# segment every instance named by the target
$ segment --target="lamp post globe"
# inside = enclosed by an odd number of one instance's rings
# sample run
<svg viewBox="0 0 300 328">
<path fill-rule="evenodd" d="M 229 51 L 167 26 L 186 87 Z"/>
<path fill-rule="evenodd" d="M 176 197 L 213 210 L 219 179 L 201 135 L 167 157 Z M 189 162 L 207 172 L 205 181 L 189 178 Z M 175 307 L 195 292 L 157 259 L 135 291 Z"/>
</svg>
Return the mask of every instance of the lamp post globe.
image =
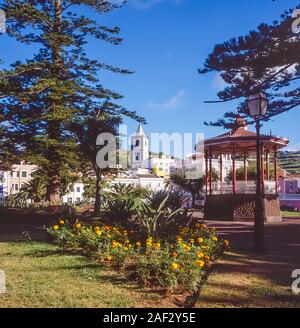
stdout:
<svg viewBox="0 0 300 328">
<path fill-rule="evenodd" d="M 262 92 L 252 93 L 248 98 L 248 107 L 250 116 L 256 119 L 262 118 L 262 117 L 266 116 L 268 107 L 268 103 L 266 95 Z"/>
</svg>

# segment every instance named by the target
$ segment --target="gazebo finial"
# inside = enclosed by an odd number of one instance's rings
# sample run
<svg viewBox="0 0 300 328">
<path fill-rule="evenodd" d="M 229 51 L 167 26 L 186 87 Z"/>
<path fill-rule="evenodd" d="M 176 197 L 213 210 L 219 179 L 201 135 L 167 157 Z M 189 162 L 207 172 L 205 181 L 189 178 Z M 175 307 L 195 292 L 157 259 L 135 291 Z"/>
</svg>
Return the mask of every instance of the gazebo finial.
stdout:
<svg viewBox="0 0 300 328">
<path fill-rule="evenodd" d="M 248 130 L 248 126 L 246 122 L 240 114 L 237 114 L 237 116 L 234 124 L 233 131 L 235 131 L 239 129 L 240 130 Z"/>
</svg>

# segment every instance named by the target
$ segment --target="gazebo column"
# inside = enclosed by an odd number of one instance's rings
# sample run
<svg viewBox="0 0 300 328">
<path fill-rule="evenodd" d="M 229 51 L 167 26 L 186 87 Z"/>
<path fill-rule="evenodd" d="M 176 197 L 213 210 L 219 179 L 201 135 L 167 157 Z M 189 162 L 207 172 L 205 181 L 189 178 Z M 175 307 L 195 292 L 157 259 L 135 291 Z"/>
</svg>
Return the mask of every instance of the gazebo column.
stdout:
<svg viewBox="0 0 300 328">
<path fill-rule="evenodd" d="M 265 191 L 265 173 L 264 156 L 264 148 L 262 144 L 261 147 L 261 185 L 263 195 Z"/>
<path fill-rule="evenodd" d="M 205 181 L 206 193 L 207 196 L 208 192 L 208 182 L 209 178 L 208 173 L 208 153 L 209 152 L 205 151 Z"/>
<path fill-rule="evenodd" d="M 232 176 L 233 184 L 233 194 L 236 194 L 236 163 L 235 152 L 235 148 L 233 145 L 232 160 L 232 174 L 233 178 Z"/>
<path fill-rule="evenodd" d="M 248 154 L 244 153 L 244 181 L 247 182 L 248 180 L 248 174 L 247 159 L 247 155 Z"/>
<path fill-rule="evenodd" d="M 210 148 L 209 151 L 209 192 L 211 196 L 212 194 L 212 182 L 213 178 L 212 173 L 212 152 Z"/>
<path fill-rule="evenodd" d="M 275 190 L 278 195 L 278 156 L 277 147 L 275 147 L 274 156 L 274 168 L 275 184 Z"/>
<path fill-rule="evenodd" d="M 223 163 L 222 152 L 220 155 L 220 192 L 222 195 L 223 185 Z"/>
<path fill-rule="evenodd" d="M 270 181 L 270 157 L 269 150 L 267 150 L 266 153 L 266 177 L 267 181 Z"/>
</svg>

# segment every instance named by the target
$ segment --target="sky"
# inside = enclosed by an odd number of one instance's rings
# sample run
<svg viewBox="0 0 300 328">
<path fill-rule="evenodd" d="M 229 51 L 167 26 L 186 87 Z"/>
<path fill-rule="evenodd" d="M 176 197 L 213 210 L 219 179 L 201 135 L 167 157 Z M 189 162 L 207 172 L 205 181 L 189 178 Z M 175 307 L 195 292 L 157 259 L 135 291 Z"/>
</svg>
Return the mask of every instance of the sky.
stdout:
<svg viewBox="0 0 300 328">
<path fill-rule="evenodd" d="M 90 40 L 86 50 L 89 56 L 103 62 L 135 71 L 131 76 L 116 75 L 110 72 L 101 72 L 100 78 L 103 85 L 119 92 L 125 97 L 119 103 L 146 118 L 147 124 L 144 128 L 147 134 L 154 133 L 204 133 L 205 139 L 225 132 L 220 128 L 208 127 L 204 125 L 204 121 L 214 121 L 221 117 L 227 110 L 235 110 L 237 103 L 205 104 L 204 100 L 215 100 L 217 92 L 222 89 L 223 81 L 215 74 L 198 75 L 197 69 L 202 67 L 205 60 L 216 44 L 226 41 L 233 37 L 245 34 L 263 22 L 269 23 L 278 18 L 285 9 L 294 8 L 300 0 L 228 0 L 129 0 L 125 6 L 109 14 L 94 16 L 102 24 L 110 26 L 119 26 L 124 40 L 120 46 L 112 46 L 100 41 Z M 264 124 L 263 132 L 269 133 L 290 138 L 290 149 L 300 148 L 299 124 L 300 120 L 300 107 L 288 113 L 275 117 L 273 121 Z M 1 40 L 1 58 L 4 62 L 4 66 L 16 60 L 32 54 L 33 48 L 20 45 L 4 36 Z M 126 120 L 131 134 L 137 127 L 137 122 Z"/>
</svg>

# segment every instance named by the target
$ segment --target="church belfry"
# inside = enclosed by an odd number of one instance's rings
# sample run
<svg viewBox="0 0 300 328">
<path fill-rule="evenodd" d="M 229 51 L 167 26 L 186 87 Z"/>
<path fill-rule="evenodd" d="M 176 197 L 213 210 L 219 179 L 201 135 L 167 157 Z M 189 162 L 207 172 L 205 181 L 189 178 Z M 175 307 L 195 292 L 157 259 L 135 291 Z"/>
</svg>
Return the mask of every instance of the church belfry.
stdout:
<svg viewBox="0 0 300 328">
<path fill-rule="evenodd" d="M 141 124 L 140 123 L 136 132 L 132 137 L 131 142 L 131 164 L 132 168 L 136 169 L 141 167 L 141 163 L 149 158 L 149 142 L 148 138 L 145 133 Z"/>
</svg>

